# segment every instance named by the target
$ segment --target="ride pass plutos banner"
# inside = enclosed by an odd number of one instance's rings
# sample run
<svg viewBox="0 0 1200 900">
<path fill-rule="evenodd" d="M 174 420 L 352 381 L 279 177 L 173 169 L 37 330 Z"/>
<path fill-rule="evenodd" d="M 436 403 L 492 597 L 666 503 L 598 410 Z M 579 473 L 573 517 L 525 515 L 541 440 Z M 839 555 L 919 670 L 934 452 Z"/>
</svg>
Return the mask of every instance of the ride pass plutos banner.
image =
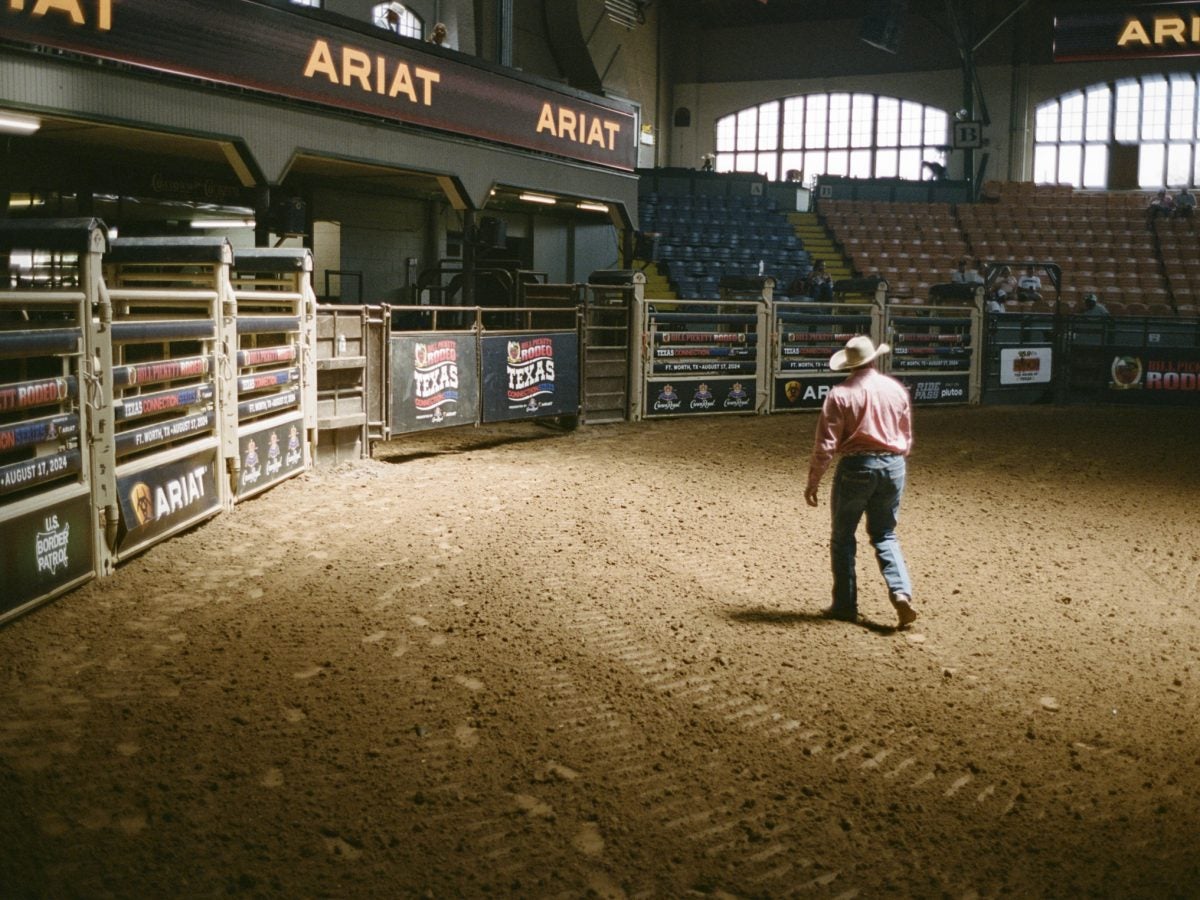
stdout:
<svg viewBox="0 0 1200 900">
<path fill-rule="evenodd" d="M 627 171 L 636 167 L 636 108 L 620 101 L 554 90 L 475 65 L 453 53 L 424 51 L 418 42 L 395 39 L 381 29 L 378 37 L 315 17 L 244 0 L 5 0 L 0 3 L 0 39 L 121 62 L 141 69 L 199 79 L 381 117 L 393 121 L 481 139 Z"/>
</svg>

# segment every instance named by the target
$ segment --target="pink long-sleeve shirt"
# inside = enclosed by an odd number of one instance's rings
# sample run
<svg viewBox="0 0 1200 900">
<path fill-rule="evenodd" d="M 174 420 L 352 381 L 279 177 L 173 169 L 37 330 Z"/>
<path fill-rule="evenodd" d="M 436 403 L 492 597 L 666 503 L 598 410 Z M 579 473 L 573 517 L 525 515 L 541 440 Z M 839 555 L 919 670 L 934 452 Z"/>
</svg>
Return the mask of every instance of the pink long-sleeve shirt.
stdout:
<svg viewBox="0 0 1200 900">
<path fill-rule="evenodd" d="M 913 445 L 911 400 L 907 390 L 899 381 L 878 371 L 871 365 L 853 371 L 845 381 L 833 387 L 825 399 L 818 422 L 808 477 L 808 489 L 815 489 L 837 453 L 845 455 L 863 453 L 894 453 L 907 456 Z"/>
</svg>

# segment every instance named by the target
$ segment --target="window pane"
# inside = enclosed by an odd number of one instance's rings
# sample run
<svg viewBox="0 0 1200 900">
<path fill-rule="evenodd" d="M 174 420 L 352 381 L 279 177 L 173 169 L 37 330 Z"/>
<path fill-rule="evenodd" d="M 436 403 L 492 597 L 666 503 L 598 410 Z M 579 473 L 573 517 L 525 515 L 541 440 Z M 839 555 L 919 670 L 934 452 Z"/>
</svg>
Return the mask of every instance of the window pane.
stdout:
<svg viewBox="0 0 1200 900">
<path fill-rule="evenodd" d="M 781 156 L 781 173 L 782 177 L 786 178 L 789 171 L 794 170 L 801 172 L 803 182 L 808 183 L 810 174 L 804 170 L 805 161 L 803 152 L 797 151 L 791 152 L 784 152 Z"/>
<path fill-rule="evenodd" d="M 716 167 L 721 171 L 758 172 L 773 180 L 786 179 L 788 171 L 802 173 L 805 183 L 824 173 L 866 177 L 922 178 L 921 160 L 945 161 L 949 119 L 947 112 L 915 102 L 863 93 L 838 92 L 785 98 L 724 116 L 715 122 Z M 846 151 L 853 147 L 853 152 L 828 153 L 832 149 Z M 904 145 L 910 152 L 897 152 Z"/>
<path fill-rule="evenodd" d="M 757 172 L 770 180 L 780 180 L 778 169 L 778 155 L 774 153 L 760 153 L 758 157 Z"/>
<path fill-rule="evenodd" d="M 829 147 L 847 147 L 849 142 L 850 108 L 850 96 L 846 94 L 830 94 L 828 121 Z"/>
<path fill-rule="evenodd" d="M 881 178 L 896 177 L 898 174 L 898 162 L 899 158 L 898 151 L 894 149 L 879 149 L 876 155 L 876 176 Z"/>
<path fill-rule="evenodd" d="M 719 152 L 735 150 L 736 123 L 736 117 L 732 115 L 721 118 L 717 121 L 716 130 L 716 150 Z"/>
<path fill-rule="evenodd" d="M 1138 131 L 1140 103 L 1140 85 L 1135 82 L 1124 82 L 1116 86 L 1116 101 L 1114 131 L 1115 140 L 1129 142 L 1138 140 Z"/>
<path fill-rule="evenodd" d="M 1196 84 L 1194 78 L 1185 79 L 1179 78 L 1170 81 L 1170 112 L 1169 135 L 1172 140 L 1193 140 L 1196 136 L 1194 125 L 1195 119 L 1195 96 Z"/>
<path fill-rule="evenodd" d="M 1104 144 L 1087 144 L 1084 149 L 1083 188 L 1105 188 L 1107 184 L 1108 156 L 1108 147 Z"/>
<path fill-rule="evenodd" d="M 1143 140 L 1163 140 L 1166 136 L 1167 100 L 1167 86 L 1165 80 L 1145 81 L 1142 86 L 1142 121 L 1141 136 Z"/>
<path fill-rule="evenodd" d="M 804 170 L 806 179 L 810 180 L 814 177 L 821 174 L 826 174 L 826 153 L 823 151 L 809 151 L 804 154 Z"/>
<path fill-rule="evenodd" d="M 827 121 L 828 98 L 825 94 L 808 98 L 806 105 L 806 117 L 804 147 L 809 148 L 823 148 L 828 146 L 826 133 Z"/>
<path fill-rule="evenodd" d="M 1062 144 L 1059 149 L 1058 168 L 1056 181 L 1061 184 L 1069 184 L 1076 187 L 1081 186 L 1082 152 L 1082 146 L 1078 144 Z"/>
<path fill-rule="evenodd" d="M 758 150 L 778 150 L 778 127 L 779 105 L 777 101 L 759 106 L 758 145 Z"/>
<path fill-rule="evenodd" d="M 758 108 L 750 108 L 740 111 L 737 115 L 737 129 L 736 150 L 741 151 L 753 150 L 755 146 Z"/>
<path fill-rule="evenodd" d="M 1175 143 L 1168 145 L 1165 186 L 1178 187 L 1190 183 L 1190 174 L 1192 170 L 1192 155 L 1193 145 L 1189 143 L 1185 144 Z"/>
<path fill-rule="evenodd" d="M 1082 141 L 1083 135 L 1084 100 L 1082 94 L 1076 94 L 1062 99 L 1060 110 L 1060 131 L 1059 140 L 1066 141 Z"/>
<path fill-rule="evenodd" d="M 901 104 L 901 144 L 905 146 L 914 146 L 920 144 L 923 131 L 923 109 L 921 105 L 916 103 L 906 101 Z"/>
<path fill-rule="evenodd" d="M 1035 183 L 1049 183 L 1054 181 L 1057 165 L 1057 146 L 1052 144 L 1040 144 L 1035 146 L 1034 151 L 1033 179 Z"/>
<path fill-rule="evenodd" d="M 786 99 L 783 103 L 783 147 L 788 148 L 803 148 L 803 128 L 804 100 L 803 96 Z"/>
<path fill-rule="evenodd" d="M 1086 128 L 1086 140 L 1091 141 L 1107 141 L 1109 137 L 1110 126 L 1109 119 L 1111 103 L 1111 92 L 1107 85 L 1088 90 L 1087 97 Z"/>
<path fill-rule="evenodd" d="M 852 105 L 851 132 L 851 147 L 868 147 L 872 146 L 874 130 L 874 97 L 866 94 L 854 94 Z"/>
<path fill-rule="evenodd" d="M 1165 157 L 1165 145 L 1153 143 L 1143 143 L 1140 149 L 1138 179 L 1140 188 L 1156 188 L 1163 186 Z"/>
<path fill-rule="evenodd" d="M 1037 108 L 1035 115 L 1035 141 L 1042 143 L 1052 142 L 1058 140 L 1059 105 L 1056 101 L 1050 101 Z"/>
<path fill-rule="evenodd" d="M 948 144 L 948 127 L 949 116 L 943 111 L 930 107 L 925 107 L 925 143 L 930 145 L 939 146 Z"/>
<path fill-rule="evenodd" d="M 422 38 L 422 21 L 398 2 L 376 4 L 372 10 L 373 21 L 375 25 L 401 35 L 418 38 Z"/>
<path fill-rule="evenodd" d="M 880 97 L 878 102 L 877 113 L 877 145 L 883 147 L 894 147 L 898 145 L 899 139 L 900 102 L 894 98 Z"/>
</svg>

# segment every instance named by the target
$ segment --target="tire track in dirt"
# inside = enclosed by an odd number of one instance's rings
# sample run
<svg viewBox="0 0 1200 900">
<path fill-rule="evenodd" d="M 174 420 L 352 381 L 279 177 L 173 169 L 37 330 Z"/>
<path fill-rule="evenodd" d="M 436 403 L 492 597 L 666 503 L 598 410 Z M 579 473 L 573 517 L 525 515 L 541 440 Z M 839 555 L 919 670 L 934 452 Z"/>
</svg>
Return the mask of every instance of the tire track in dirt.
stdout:
<svg viewBox="0 0 1200 900">
<path fill-rule="evenodd" d="M 773 753 L 792 751 L 798 746 L 807 764 L 816 765 L 825 773 L 815 779 L 826 780 L 832 770 L 894 786 L 908 794 L 955 807 L 965 819 L 1002 817 L 1011 811 L 1020 791 L 937 762 L 944 755 L 935 741 L 913 728 L 898 733 L 853 740 L 836 752 L 822 728 L 805 722 L 714 675 L 693 675 L 665 682 L 661 674 L 675 672 L 677 664 L 651 647 L 630 627 L 616 621 L 599 609 L 579 613 L 571 624 L 587 637 L 588 646 L 600 650 L 641 679 L 665 701 L 701 711 L 752 740 L 762 740 L 774 745 Z M 782 832 L 774 832 L 771 846 L 743 860 L 761 864 L 745 874 L 746 882 L 764 886 L 796 876 L 795 869 L 812 866 L 811 848 L 781 840 Z M 692 817 L 704 826 L 699 833 L 717 839 L 705 851 L 720 854 L 732 848 L 719 838 L 743 822 L 726 817 L 714 821 L 715 810 L 703 810 Z M 1004 885 L 972 882 L 946 872 L 943 885 L 963 892 L 982 891 L 986 896 Z M 835 881 L 820 875 L 804 885 L 808 888 L 826 887 Z M 835 824 L 839 816 L 830 811 L 829 818 Z"/>
</svg>

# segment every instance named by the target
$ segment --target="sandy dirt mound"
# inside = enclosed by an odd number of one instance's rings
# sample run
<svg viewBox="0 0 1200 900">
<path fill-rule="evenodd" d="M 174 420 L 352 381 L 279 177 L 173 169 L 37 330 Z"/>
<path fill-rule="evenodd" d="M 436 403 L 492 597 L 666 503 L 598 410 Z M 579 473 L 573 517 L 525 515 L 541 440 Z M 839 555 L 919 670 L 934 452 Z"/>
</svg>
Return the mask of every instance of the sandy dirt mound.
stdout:
<svg viewBox="0 0 1200 900">
<path fill-rule="evenodd" d="M 0 895 L 7 897 L 686 897 L 1200 897 L 1200 411 L 1033 407 L 921 410 L 900 529 L 922 617 L 900 632 L 865 539 L 860 545 L 861 626 L 820 619 L 828 598 L 828 476 L 816 511 L 804 506 L 802 491 L 815 419 L 807 415 L 648 422 L 557 432 L 528 423 L 425 435 L 376 447 L 375 458 L 300 477 L 130 561 L 116 572 L 0 629 Z"/>
</svg>

